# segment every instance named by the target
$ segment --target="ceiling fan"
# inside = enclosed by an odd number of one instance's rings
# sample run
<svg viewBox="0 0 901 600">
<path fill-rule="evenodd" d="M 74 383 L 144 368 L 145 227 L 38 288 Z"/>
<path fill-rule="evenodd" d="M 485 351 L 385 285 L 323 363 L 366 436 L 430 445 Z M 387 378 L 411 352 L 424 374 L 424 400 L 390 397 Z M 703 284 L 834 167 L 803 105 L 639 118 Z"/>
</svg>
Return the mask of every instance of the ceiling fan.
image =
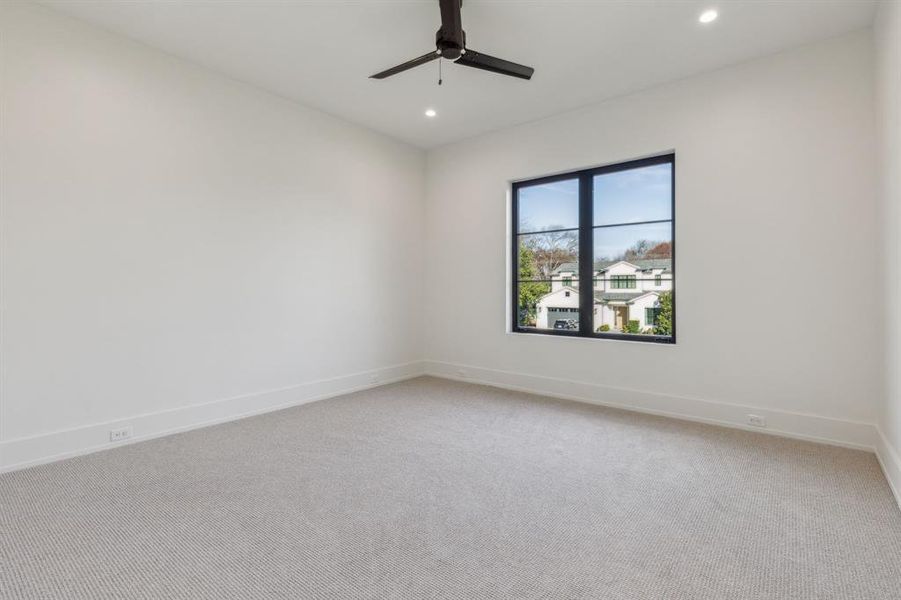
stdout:
<svg viewBox="0 0 901 600">
<path fill-rule="evenodd" d="M 466 37 L 462 27 L 461 9 L 463 0 L 439 0 L 442 24 L 436 34 L 436 50 L 409 61 L 373 75 L 369 78 L 383 79 L 442 57 L 458 64 L 523 79 L 529 80 L 534 72 L 533 68 L 508 61 L 471 50 L 466 47 Z"/>
</svg>

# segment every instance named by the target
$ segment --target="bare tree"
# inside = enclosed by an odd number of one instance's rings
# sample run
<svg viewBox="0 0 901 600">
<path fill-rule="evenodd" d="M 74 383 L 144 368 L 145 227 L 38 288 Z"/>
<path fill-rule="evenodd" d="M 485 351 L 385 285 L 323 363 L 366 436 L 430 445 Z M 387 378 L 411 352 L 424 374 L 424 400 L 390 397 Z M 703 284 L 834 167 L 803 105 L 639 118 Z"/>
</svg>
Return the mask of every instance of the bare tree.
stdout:
<svg viewBox="0 0 901 600">
<path fill-rule="evenodd" d="M 566 263 L 577 261 L 578 251 L 578 231 L 548 231 L 528 235 L 523 237 L 523 243 L 532 252 L 538 276 L 542 279 L 550 279 L 553 272 L 560 266 Z"/>
</svg>

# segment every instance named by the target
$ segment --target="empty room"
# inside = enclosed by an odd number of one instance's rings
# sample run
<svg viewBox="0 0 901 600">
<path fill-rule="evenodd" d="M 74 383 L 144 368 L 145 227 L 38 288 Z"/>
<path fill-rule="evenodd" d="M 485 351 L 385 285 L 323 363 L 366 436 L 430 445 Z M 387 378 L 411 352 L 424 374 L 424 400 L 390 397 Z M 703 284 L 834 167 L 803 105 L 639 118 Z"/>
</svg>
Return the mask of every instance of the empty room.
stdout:
<svg viewBox="0 0 901 600">
<path fill-rule="evenodd" d="M 0 0 L 0 599 L 597 600 L 900 600 L 901 592 L 901 0 Z"/>
</svg>

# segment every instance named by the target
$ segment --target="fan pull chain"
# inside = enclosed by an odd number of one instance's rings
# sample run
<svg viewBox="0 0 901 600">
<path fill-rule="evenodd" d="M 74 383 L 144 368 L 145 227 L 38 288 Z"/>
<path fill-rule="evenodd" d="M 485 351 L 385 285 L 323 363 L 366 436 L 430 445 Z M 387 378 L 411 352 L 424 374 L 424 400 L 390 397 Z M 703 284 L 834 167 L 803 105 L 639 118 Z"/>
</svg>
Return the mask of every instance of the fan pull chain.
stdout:
<svg viewBox="0 0 901 600">
<path fill-rule="evenodd" d="M 439 64 L 438 62 L 439 68 L 439 73 L 438 86 L 442 85 L 442 64 L 443 60 L 439 57 Z"/>
</svg>

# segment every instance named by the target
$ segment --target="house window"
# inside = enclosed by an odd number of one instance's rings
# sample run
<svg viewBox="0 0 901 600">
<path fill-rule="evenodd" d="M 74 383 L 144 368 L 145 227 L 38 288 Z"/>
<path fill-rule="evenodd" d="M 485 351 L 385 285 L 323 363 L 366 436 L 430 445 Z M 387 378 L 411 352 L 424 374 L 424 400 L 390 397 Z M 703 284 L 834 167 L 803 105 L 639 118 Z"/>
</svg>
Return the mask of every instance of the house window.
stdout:
<svg viewBox="0 0 901 600">
<path fill-rule="evenodd" d="M 515 332 L 675 343 L 674 194 L 674 154 L 667 155 L 513 183 L 512 230 L 513 303 L 512 328 Z M 614 307 L 624 302 L 655 305 L 645 311 L 646 328 L 634 333 L 636 321 L 626 322 Z M 570 288 L 575 277 L 584 280 L 591 278 L 595 283 L 593 294 L 552 288 L 551 281 L 562 281 L 563 285 Z M 569 309 L 565 326 L 555 322 L 562 311 L 554 306 L 566 295 L 578 300 L 578 308 Z M 663 285 L 662 272 L 669 273 L 667 290 L 653 290 Z"/>
<path fill-rule="evenodd" d="M 611 287 L 614 289 L 632 289 L 636 288 L 636 275 L 613 275 L 611 278 Z"/>
</svg>

